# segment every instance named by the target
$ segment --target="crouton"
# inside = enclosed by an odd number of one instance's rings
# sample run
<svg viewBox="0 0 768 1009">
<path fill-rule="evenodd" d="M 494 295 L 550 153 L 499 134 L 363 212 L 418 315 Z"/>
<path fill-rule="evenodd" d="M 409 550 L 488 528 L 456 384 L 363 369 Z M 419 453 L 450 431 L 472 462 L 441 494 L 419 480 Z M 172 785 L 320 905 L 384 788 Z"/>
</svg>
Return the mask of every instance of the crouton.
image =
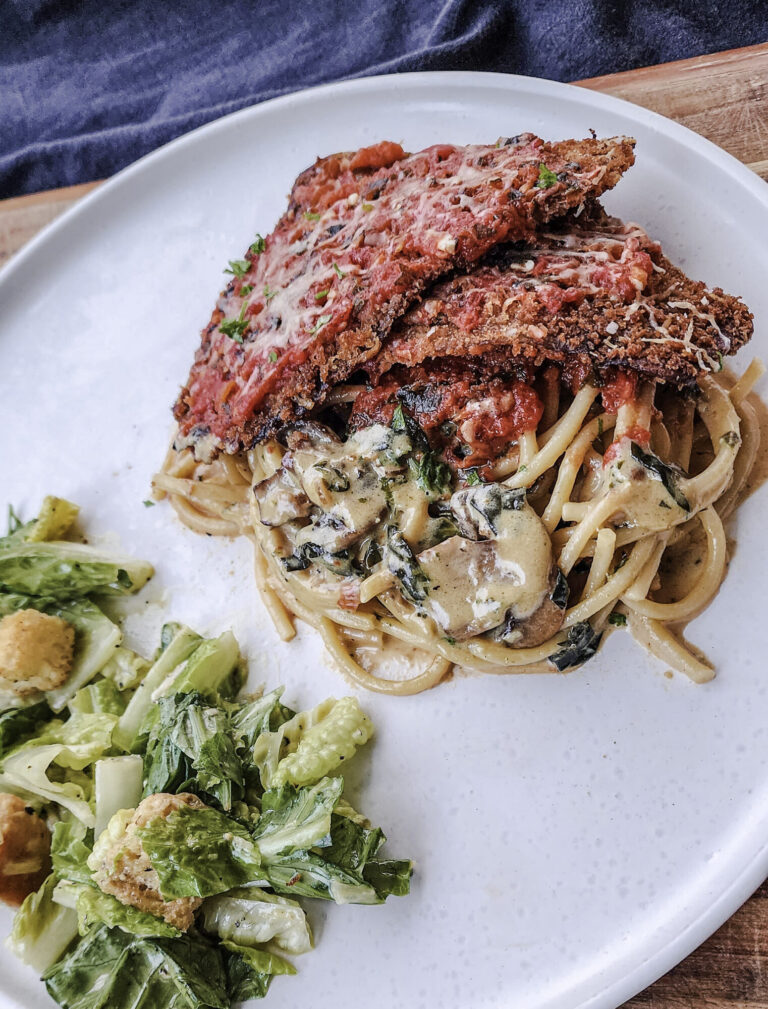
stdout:
<svg viewBox="0 0 768 1009">
<path fill-rule="evenodd" d="M 63 619 L 31 609 L 26 609 L 4 616 L 0 621 L 0 686 L 21 697 L 36 691 L 45 691 L 59 687 L 65 682 L 72 667 L 75 635 L 74 628 Z"/>
<path fill-rule="evenodd" d="M 95 882 L 106 893 L 111 894 L 123 903 L 162 918 L 168 923 L 186 932 L 193 923 L 194 915 L 201 902 L 199 898 L 182 898 L 166 901 L 161 895 L 158 877 L 142 845 L 137 831 L 158 818 L 166 818 L 175 810 L 184 805 L 200 810 L 205 806 L 196 796 L 186 793 L 177 794 L 158 793 L 145 798 L 135 810 L 121 810 L 113 816 L 105 830 L 97 840 L 88 862 Z"/>
<path fill-rule="evenodd" d="M 0 793 L 0 899 L 11 906 L 19 907 L 27 895 L 37 890 L 50 872 L 51 867 L 50 852 L 50 833 L 44 821 L 20 797 L 7 793 Z"/>
</svg>

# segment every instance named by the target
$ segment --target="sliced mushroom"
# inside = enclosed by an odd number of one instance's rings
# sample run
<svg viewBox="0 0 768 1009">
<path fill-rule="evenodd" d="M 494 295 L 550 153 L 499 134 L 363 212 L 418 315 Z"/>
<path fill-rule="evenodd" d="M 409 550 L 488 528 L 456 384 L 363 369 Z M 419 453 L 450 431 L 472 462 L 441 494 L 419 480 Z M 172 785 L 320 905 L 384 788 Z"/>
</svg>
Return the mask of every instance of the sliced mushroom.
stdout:
<svg viewBox="0 0 768 1009">
<path fill-rule="evenodd" d="M 253 486 L 254 498 L 258 505 L 260 522 L 264 525 L 270 527 L 280 526 L 287 522 L 306 517 L 310 514 L 312 504 L 296 476 L 286 468 L 282 467 L 272 476 Z"/>
<path fill-rule="evenodd" d="M 504 626 L 508 631 L 507 643 L 517 647 L 545 639 L 562 624 L 563 610 L 551 597 L 557 579 L 549 536 L 539 517 L 527 503 L 524 495 L 491 485 L 458 492 L 452 498 L 452 509 L 462 532 L 469 535 L 455 536 L 419 554 L 418 563 L 431 584 L 423 607 L 449 636 L 461 640 Z"/>
</svg>

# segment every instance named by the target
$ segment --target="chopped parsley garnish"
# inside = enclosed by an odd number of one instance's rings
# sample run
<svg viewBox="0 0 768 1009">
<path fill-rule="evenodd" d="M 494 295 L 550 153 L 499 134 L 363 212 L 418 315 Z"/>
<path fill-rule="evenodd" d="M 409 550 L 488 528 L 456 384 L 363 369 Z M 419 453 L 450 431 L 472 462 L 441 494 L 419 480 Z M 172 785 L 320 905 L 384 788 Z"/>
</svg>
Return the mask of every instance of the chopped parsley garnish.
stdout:
<svg viewBox="0 0 768 1009">
<path fill-rule="evenodd" d="M 278 290 L 274 290 L 270 289 L 268 284 L 265 284 L 263 291 L 263 295 L 267 303 L 268 303 L 279 293 Z"/>
<path fill-rule="evenodd" d="M 329 290 L 327 289 L 318 292 L 314 295 L 316 301 L 320 301 L 325 299 L 329 295 Z"/>
<path fill-rule="evenodd" d="M 276 363 L 278 359 L 277 351 L 273 350 L 268 353 L 268 360 L 272 363 Z"/>
<path fill-rule="evenodd" d="M 253 243 L 249 246 L 249 251 L 255 255 L 261 254 L 265 248 L 265 239 L 258 233 Z"/>
<path fill-rule="evenodd" d="M 251 261 L 244 259 L 240 260 L 230 260 L 227 268 L 223 272 L 231 274 L 238 278 L 242 278 L 248 272 L 251 267 Z"/>
<path fill-rule="evenodd" d="M 248 327 L 248 321 L 245 317 L 245 313 L 248 305 L 244 303 L 237 319 L 225 319 L 220 322 L 218 327 L 221 332 L 239 344 L 243 344 L 243 336 Z"/>
<path fill-rule="evenodd" d="M 362 206 L 362 210 L 367 213 L 373 211 L 374 207 L 372 203 L 365 202 L 360 206 Z"/>
<path fill-rule="evenodd" d="M 611 625 L 618 626 L 625 626 L 627 623 L 627 619 L 625 615 L 621 613 L 617 612 L 612 612 L 609 616 L 608 620 Z"/>
<path fill-rule="evenodd" d="M 146 499 L 142 502 L 145 508 L 155 507 L 156 502 L 150 499 Z"/>
<path fill-rule="evenodd" d="M 310 334 L 314 335 L 329 322 L 332 318 L 330 314 L 321 315 L 315 324 L 310 331 Z"/>
<path fill-rule="evenodd" d="M 557 175 L 546 167 L 547 166 L 540 162 L 539 169 L 539 176 L 536 185 L 537 188 L 544 189 L 548 188 L 557 183 Z"/>
<path fill-rule="evenodd" d="M 250 294 L 253 290 L 253 285 L 249 284 L 243 284 L 240 289 L 239 294 L 244 297 Z"/>
<path fill-rule="evenodd" d="M 456 643 L 456 639 L 452 637 L 446 636 L 444 639 L 449 645 L 454 646 Z"/>
<path fill-rule="evenodd" d="M 337 263 L 333 262 L 333 268 L 335 272 L 340 279 L 346 276 L 345 272 L 341 270 Z"/>
<path fill-rule="evenodd" d="M 312 221 L 316 221 L 319 220 L 321 215 L 319 213 L 307 211 L 304 214 L 305 219 Z"/>
<path fill-rule="evenodd" d="M 718 357 L 719 363 L 718 372 L 722 372 L 724 368 L 724 358 L 722 353 L 718 352 Z"/>
<path fill-rule="evenodd" d="M 478 472 L 477 469 L 472 468 L 465 472 L 465 483 L 469 486 L 476 486 L 482 484 L 482 481 Z"/>
</svg>

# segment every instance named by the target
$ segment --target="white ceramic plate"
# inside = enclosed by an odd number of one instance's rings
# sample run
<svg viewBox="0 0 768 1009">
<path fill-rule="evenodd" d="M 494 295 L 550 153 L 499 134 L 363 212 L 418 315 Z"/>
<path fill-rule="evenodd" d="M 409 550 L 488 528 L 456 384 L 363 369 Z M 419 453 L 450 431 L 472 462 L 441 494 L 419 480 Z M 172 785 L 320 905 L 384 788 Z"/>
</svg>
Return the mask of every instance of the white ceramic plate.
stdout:
<svg viewBox="0 0 768 1009">
<path fill-rule="evenodd" d="M 750 500 L 738 516 L 737 545 L 725 587 L 690 633 L 718 665 L 718 678 L 700 688 L 649 660 L 626 634 L 615 634 L 595 661 L 569 676 L 459 678 L 415 699 L 361 698 L 379 729 L 372 755 L 360 758 L 352 786 L 366 812 L 389 830 L 391 852 L 417 861 L 412 896 L 377 907 L 312 907 L 318 950 L 299 961 L 299 976 L 276 981 L 268 997 L 270 1006 L 491 1009 L 611 1009 L 664 973 L 733 913 L 768 872 L 768 763 L 763 603 L 768 596 L 763 497 Z M 297 94 L 225 118 L 176 141 L 115 177 L 31 243 L 0 276 L 0 495 L 30 515 L 46 492 L 80 501 L 91 532 L 117 535 L 123 546 L 154 561 L 158 571 L 147 605 L 129 619 L 130 629 L 149 640 L 163 612 L 210 633 L 232 626 L 251 657 L 255 680 L 289 683 L 287 700 L 302 707 L 347 689 L 309 630 L 288 646 L 278 641 L 256 597 L 247 544 L 202 539 L 179 526 L 168 506 L 142 507 L 171 429 L 170 409 L 223 279 L 222 267 L 276 221 L 294 176 L 318 155 L 390 138 L 414 150 L 438 141 L 481 142 L 531 129 L 550 139 L 628 132 L 637 138 L 637 164 L 606 201 L 611 210 L 642 223 L 691 275 L 743 295 L 758 319 L 754 351 L 766 353 L 768 188 L 731 157 L 678 125 L 631 105 L 578 88 L 511 76 L 455 73 L 367 79 Z M 32 973 L 3 952 L 0 979 L 6 1004 L 31 1009 L 51 1003 Z"/>
</svg>

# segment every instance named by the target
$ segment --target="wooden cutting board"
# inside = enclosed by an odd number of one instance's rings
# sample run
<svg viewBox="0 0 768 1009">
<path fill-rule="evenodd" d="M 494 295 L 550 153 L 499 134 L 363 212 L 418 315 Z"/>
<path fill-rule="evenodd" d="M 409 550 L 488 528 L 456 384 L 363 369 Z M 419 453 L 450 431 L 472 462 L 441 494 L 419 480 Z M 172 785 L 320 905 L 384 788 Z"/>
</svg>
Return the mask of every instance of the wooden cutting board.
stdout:
<svg viewBox="0 0 768 1009">
<path fill-rule="evenodd" d="M 765 44 L 577 82 L 579 86 L 608 93 L 646 107 L 681 122 L 733 154 L 763 178 L 768 179 L 768 44 Z M 714 935 L 678 967 L 629 1002 L 623 1009 L 768 1009 L 768 883 L 764 884 L 750 900 Z M 38 231 L 100 183 L 93 183 L 0 201 L 0 264 L 25 244 Z"/>
</svg>

